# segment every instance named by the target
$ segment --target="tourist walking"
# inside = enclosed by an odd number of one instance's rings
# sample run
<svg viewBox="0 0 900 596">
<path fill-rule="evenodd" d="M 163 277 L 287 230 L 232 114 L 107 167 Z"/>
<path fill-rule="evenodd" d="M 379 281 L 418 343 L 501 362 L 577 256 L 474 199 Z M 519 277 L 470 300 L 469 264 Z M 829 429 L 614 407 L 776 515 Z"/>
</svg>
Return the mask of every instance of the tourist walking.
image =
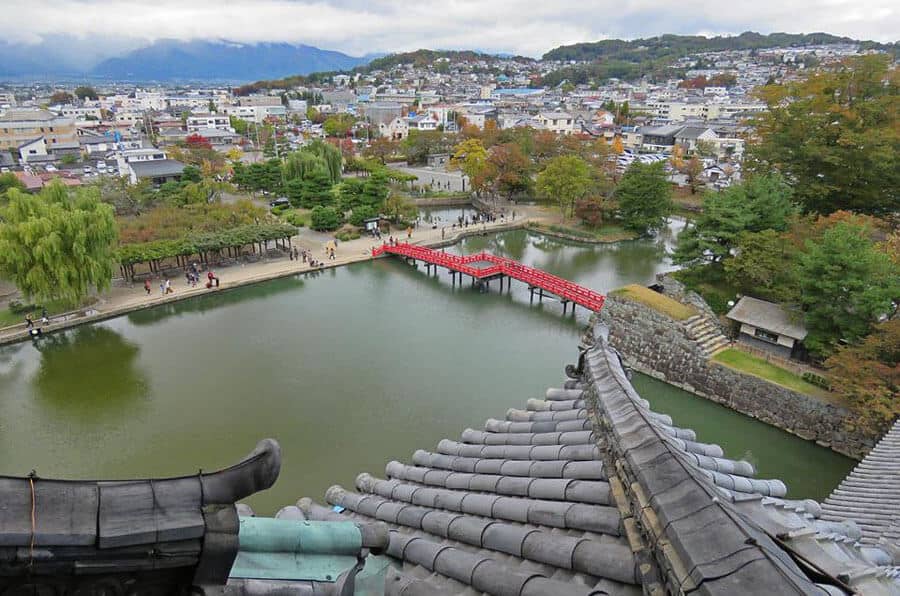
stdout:
<svg viewBox="0 0 900 596">
<path fill-rule="evenodd" d="M 144 288 L 148 297 L 151 293 L 151 284 L 149 278 L 144 280 Z"/>
<path fill-rule="evenodd" d="M 34 327 L 34 323 L 32 319 L 32 315 L 33 314 L 29 313 L 25 315 L 25 319 L 26 329 L 31 329 Z"/>
<path fill-rule="evenodd" d="M 445 228 L 441 228 L 441 232 L 442 240 L 446 239 L 445 238 L 445 234 L 446 230 Z"/>
<path fill-rule="evenodd" d="M 161 295 L 165 296 L 166 290 L 165 280 L 161 280 L 160 283 L 160 285 Z"/>
<path fill-rule="evenodd" d="M 207 275 L 208 279 L 207 288 L 213 288 L 213 283 L 217 289 L 219 286 L 219 279 L 210 268 Z"/>
<path fill-rule="evenodd" d="M 165 294 L 169 294 L 174 293 L 174 289 L 171 287 L 171 283 L 169 279 L 167 278 L 166 277 L 164 284 L 164 292 Z"/>
</svg>

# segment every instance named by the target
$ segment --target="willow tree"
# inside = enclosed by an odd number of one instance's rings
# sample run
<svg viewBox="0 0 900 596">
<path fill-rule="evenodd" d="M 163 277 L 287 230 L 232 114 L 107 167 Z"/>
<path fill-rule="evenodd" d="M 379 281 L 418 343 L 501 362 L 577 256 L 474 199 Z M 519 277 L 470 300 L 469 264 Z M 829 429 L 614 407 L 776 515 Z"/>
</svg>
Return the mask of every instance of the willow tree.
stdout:
<svg viewBox="0 0 900 596">
<path fill-rule="evenodd" d="M 58 300 L 70 305 L 76 304 L 88 295 L 92 289 L 103 290 L 109 287 L 114 268 L 113 252 L 118 236 L 112 206 L 100 202 L 98 189 L 86 188 L 70 191 L 59 182 L 55 182 L 36 195 L 30 195 L 13 188 L 8 193 L 9 203 L 0 210 L 0 274 L 12 281 L 27 298 L 44 301 Z"/>
</svg>

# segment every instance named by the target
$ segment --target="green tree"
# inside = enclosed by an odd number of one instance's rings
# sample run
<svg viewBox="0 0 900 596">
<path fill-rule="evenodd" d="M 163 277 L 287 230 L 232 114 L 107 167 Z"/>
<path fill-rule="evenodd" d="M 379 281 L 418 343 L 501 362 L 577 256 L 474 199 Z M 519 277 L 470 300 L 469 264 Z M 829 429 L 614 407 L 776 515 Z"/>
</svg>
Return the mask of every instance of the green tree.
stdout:
<svg viewBox="0 0 900 596">
<path fill-rule="evenodd" d="M 323 129 L 328 136 L 335 137 L 346 137 L 352 128 L 355 122 L 355 118 L 349 114 L 334 114 L 325 119 L 323 125 Z"/>
<path fill-rule="evenodd" d="M 800 255 L 797 270 L 797 277 L 808 335 L 804 343 L 814 353 L 821 356 L 828 354 L 842 340 L 853 344 L 868 334 L 878 317 L 892 312 L 892 300 L 900 300 L 900 270 L 887 254 L 877 249 L 866 226 L 855 225 L 851 222 L 842 221 L 827 229 L 819 238 L 807 240 L 805 253 Z"/>
<path fill-rule="evenodd" d="M 74 89 L 74 94 L 78 99 L 83 100 L 87 99 L 94 100 L 98 100 L 98 95 L 94 88 L 90 86 L 79 86 Z"/>
<path fill-rule="evenodd" d="M 332 207 L 318 205 L 312 209 L 310 222 L 310 227 L 319 231 L 330 231 L 338 228 L 341 224 L 342 218 L 340 213 Z"/>
<path fill-rule="evenodd" d="M 23 191 L 27 189 L 14 173 L 6 173 L 0 174 L 0 198 L 3 198 L 4 194 L 10 189 L 17 189 Z"/>
<path fill-rule="evenodd" d="M 666 178 L 663 162 L 644 164 L 636 160 L 629 166 L 615 190 L 614 194 L 619 204 L 620 214 L 627 228 L 642 233 L 661 229 L 672 210 L 671 187 Z"/>
<path fill-rule="evenodd" d="M 323 206 L 331 203 L 334 198 L 332 192 L 332 183 L 328 174 L 323 169 L 316 169 L 308 177 L 302 180 L 300 196 L 300 205 L 304 208 L 312 208 L 316 206 Z"/>
<path fill-rule="evenodd" d="M 337 190 L 339 207 L 345 211 L 350 210 L 354 210 L 359 206 L 365 203 L 363 198 L 365 183 L 363 179 L 355 177 L 348 177 L 343 180 Z"/>
<path fill-rule="evenodd" d="M 350 223 L 355 226 L 360 227 L 364 225 L 364 221 L 377 215 L 376 211 L 367 205 L 360 205 L 354 208 L 350 217 Z"/>
<path fill-rule="evenodd" d="M 765 230 L 758 232 L 742 232 L 738 235 L 733 256 L 724 262 L 724 270 L 728 281 L 743 293 L 780 302 L 788 302 L 796 300 L 798 296 L 794 275 L 797 253 L 784 234 L 773 230 Z"/>
<path fill-rule="evenodd" d="M 838 68 L 818 71 L 805 80 L 762 87 L 760 94 L 769 106 L 754 121 L 758 141 L 748 147 L 751 166 L 758 172 L 780 171 L 793 186 L 798 200 L 806 211 L 827 214 L 841 209 L 880 216 L 897 211 L 900 180 L 900 125 L 898 117 L 900 71 L 892 67 L 890 56 L 883 54 L 849 58 Z"/>
<path fill-rule="evenodd" d="M 563 155 L 551 159 L 543 171 L 538 175 L 536 185 L 539 195 L 557 201 L 563 217 L 570 217 L 573 213 L 575 203 L 589 194 L 592 188 L 592 175 L 588 164 L 578 156 L 572 155 Z"/>
<path fill-rule="evenodd" d="M 88 295 L 93 288 L 101 290 L 109 287 L 113 271 L 113 252 L 117 239 L 117 231 L 112 207 L 101 202 L 97 188 L 82 188 L 70 193 L 58 180 L 35 195 L 29 195 L 14 188 L 8 192 L 9 204 L 0 209 L 0 275 L 11 280 L 26 297 L 43 301 L 60 300 L 70 304 L 76 304 Z"/>
<path fill-rule="evenodd" d="M 389 197 L 385 202 L 383 212 L 390 220 L 396 223 L 412 220 L 417 216 L 418 210 L 415 204 L 410 200 L 400 195 L 394 194 Z"/>
<path fill-rule="evenodd" d="M 361 197 L 361 202 L 375 210 L 380 209 L 389 194 L 389 180 L 387 170 L 380 168 L 373 171 L 366 179 L 363 185 Z"/>
<path fill-rule="evenodd" d="M 181 181 L 195 183 L 200 181 L 202 177 L 198 167 L 190 165 L 184 167 L 181 177 Z"/>
<path fill-rule="evenodd" d="M 731 254 L 741 233 L 768 230 L 783 231 L 787 229 L 790 219 L 796 213 L 796 208 L 791 201 L 792 191 L 778 174 L 753 176 L 722 191 L 709 190 L 704 195 L 701 212 L 694 224 L 680 235 L 673 259 L 676 264 L 688 264 L 703 261 L 721 262 Z"/>
</svg>

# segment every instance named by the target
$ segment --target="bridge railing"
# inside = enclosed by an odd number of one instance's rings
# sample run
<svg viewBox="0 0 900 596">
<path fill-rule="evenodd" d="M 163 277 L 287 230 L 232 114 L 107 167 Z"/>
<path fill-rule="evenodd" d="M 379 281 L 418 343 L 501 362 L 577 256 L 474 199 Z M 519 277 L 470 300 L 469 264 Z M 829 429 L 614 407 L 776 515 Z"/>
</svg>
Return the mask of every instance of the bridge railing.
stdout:
<svg viewBox="0 0 900 596">
<path fill-rule="evenodd" d="M 482 278 L 502 274 L 555 294 L 565 300 L 570 300 L 595 311 L 602 308 L 606 296 L 575 283 L 533 267 L 527 266 L 509 258 L 493 255 L 484 251 L 463 256 L 444 253 L 426 247 L 404 243 L 392 245 L 384 244 L 380 247 L 373 248 L 371 256 L 375 257 L 386 253 L 395 254 L 424 261 L 477 278 Z M 491 266 L 478 268 L 470 265 L 477 262 L 489 262 Z"/>
</svg>

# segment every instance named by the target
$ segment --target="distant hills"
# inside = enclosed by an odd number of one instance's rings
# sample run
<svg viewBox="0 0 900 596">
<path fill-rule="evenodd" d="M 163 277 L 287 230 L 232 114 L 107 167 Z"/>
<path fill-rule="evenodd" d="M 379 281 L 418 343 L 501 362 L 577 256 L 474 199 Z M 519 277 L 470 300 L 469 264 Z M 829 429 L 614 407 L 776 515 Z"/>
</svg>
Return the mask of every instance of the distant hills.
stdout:
<svg viewBox="0 0 900 596">
<path fill-rule="evenodd" d="M 103 56 L 93 56 L 91 60 L 76 60 L 73 54 L 79 53 L 74 40 L 72 50 L 67 56 L 64 43 L 55 40 L 34 45 L 0 43 L 0 76 L 23 77 L 89 77 L 123 81 L 221 80 L 226 81 L 249 81 L 261 78 L 278 78 L 293 74 L 308 74 L 313 72 L 348 70 L 368 62 L 381 54 L 358 57 L 301 44 L 277 43 L 242 44 L 224 40 L 194 41 L 160 40 L 148 46 L 127 51 L 111 52 Z"/>
<path fill-rule="evenodd" d="M 697 53 L 733 50 L 747 50 L 777 47 L 784 47 L 846 43 L 860 43 L 863 47 L 889 51 L 896 50 L 896 43 L 886 44 L 869 41 L 861 41 L 824 33 L 799 34 L 783 33 L 774 33 L 766 35 L 748 31 L 736 36 L 709 37 L 667 34 L 656 37 L 626 41 L 615 39 L 561 46 L 553 49 L 543 55 L 543 60 L 572 61 L 588 61 L 602 59 L 641 62 L 668 58 L 675 59 Z"/>
<path fill-rule="evenodd" d="M 122 57 L 106 59 L 91 70 L 91 75 L 118 80 L 226 79 L 231 80 L 253 80 L 259 78 L 278 78 L 293 74 L 307 74 L 319 71 L 347 70 L 368 62 L 372 57 L 353 57 L 340 52 L 319 49 L 313 46 L 276 43 L 242 44 L 223 41 L 198 41 L 186 42 L 165 40 L 131 52 Z"/>
</svg>

